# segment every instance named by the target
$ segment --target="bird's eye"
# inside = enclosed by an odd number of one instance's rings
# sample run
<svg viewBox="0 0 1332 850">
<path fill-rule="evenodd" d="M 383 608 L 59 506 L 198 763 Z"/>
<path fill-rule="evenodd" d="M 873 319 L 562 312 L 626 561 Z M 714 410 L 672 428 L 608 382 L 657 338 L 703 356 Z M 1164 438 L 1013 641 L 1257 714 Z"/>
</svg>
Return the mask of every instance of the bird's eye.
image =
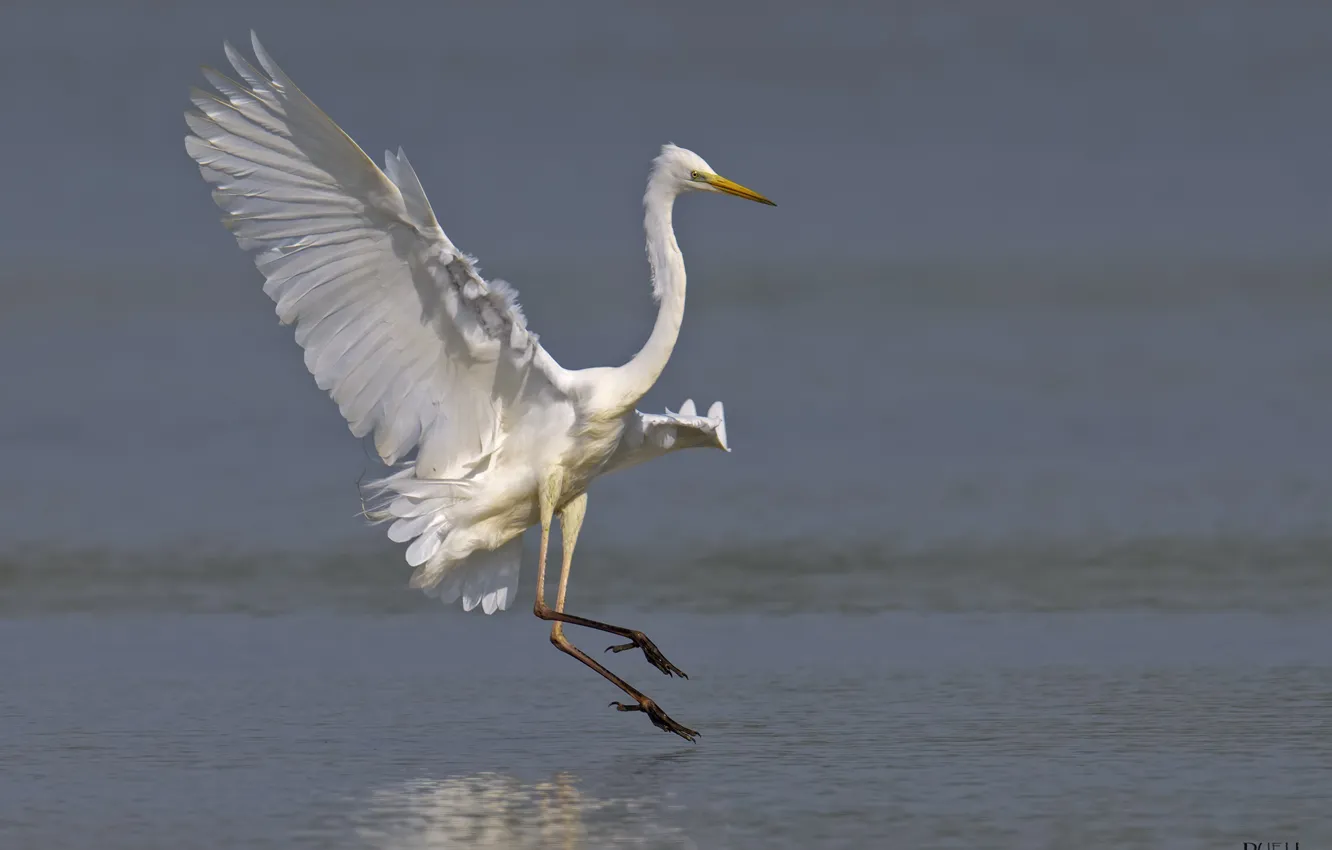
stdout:
<svg viewBox="0 0 1332 850">
<path fill-rule="evenodd" d="M 694 181 L 699 181 L 701 178 L 700 172 L 696 170 L 691 170 L 690 175 L 690 179 Z"/>
</svg>

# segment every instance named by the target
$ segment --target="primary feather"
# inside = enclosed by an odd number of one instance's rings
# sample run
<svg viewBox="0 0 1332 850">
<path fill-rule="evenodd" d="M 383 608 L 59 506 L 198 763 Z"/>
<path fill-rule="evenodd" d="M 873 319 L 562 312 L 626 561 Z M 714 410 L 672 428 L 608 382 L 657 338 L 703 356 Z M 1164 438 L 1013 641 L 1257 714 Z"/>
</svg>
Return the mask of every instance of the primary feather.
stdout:
<svg viewBox="0 0 1332 850">
<path fill-rule="evenodd" d="M 414 170 L 402 152 L 386 154 L 387 175 L 295 86 L 255 39 L 253 48 L 263 71 L 252 66 L 229 44 L 225 50 L 243 85 L 212 71 L 206 75 L 221 97 L 195 90 L 185 149 L 197 162 L 241 247 L 252 251 L 281 321 L 294 326 L 310 372 L 335 400 L 356 437 L 373 434 L 378 455 L 390 465 L 418 446 L 417 470 L 424 478 L 462 478 L 470 465 L 494 451 L 506 409 L 531 372 L 556 366 L 529 332 L 512 288 L 487 283 L 441 230 Z"/>
</svg>

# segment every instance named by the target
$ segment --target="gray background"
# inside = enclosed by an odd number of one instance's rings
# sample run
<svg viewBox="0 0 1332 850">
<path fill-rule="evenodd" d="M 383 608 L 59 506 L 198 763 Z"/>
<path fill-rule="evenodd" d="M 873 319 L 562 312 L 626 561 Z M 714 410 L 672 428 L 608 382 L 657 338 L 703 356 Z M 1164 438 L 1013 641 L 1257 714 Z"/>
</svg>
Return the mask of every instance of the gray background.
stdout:
<svg viewBox="0 0 1332 850">
<path fill-rule="evenodd" d="M 0 756 L 0 842 L 8 846 L 623 846 L 863 846 L 885 840 L 933 846 L 1238 846 L 1242 840 L 1326 841 L 1327 737 L 1318 731 L 1331 706 L 1332 404 L 1328 228 L 1332 225 L 1332 7 L 1313 3 L 603 4 L 11 3 L 0 9 L 0 359 Z M 693 679 L 670 683 L 628 655 L 610 663 L 705 738 L 692 749 L 604 706 L 614 691 L 551 649 L 530 614 L 531 561 L 516 609 L 490 619 L 443 610 L 408 589 L 400 551 L 357 518 L 356 477 L 376 467 L 314 384 L 181 146 L 187 89 L 253 26 L 293 79 L 373 155 L 403 145 L 452 239 L 519 288 L 533 328 L 566 367 L 622 362 L 646 337 L 652 318 L 638 204 L 650 157 L 672 140 L 781 204 L 774 210 L 710 197 L 683 200 L 675 217 L 692 284 L 680 349 L 644 409 L 725 400 L 733 454 L 687 452 L 597 483 L 574 569 L 570 609 L 643 627 Z"/>
</svg>

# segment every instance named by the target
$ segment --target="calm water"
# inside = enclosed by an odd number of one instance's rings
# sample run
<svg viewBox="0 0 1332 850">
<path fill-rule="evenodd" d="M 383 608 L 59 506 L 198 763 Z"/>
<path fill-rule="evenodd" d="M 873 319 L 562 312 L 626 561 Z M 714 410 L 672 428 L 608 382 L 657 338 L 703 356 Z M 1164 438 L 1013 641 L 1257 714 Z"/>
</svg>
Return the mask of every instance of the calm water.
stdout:
<svg viewBox="0 0 1332 850">
<path fill-rule="evenodd" d="M 1332 839 L 1326 812 L 1330 743 L 1325 731 L 1332 677 L 1325 660 L 1332 628 L 1321 618 L 1269 618 L 1241 613 L 901 614 L 863 617 L 645 614 L 636 618 L 693 678 L 669 681 L 639 662 L 612 662 L 705 736 L 692 748 L 606 706 L 614 690 L 556 654 L 533 617 L 468 622 L 459 617 L 235 616 L 16 620 L 0 624 L 4 773 L 0 780 L 0 818 L 14 846 L 608 847 L 863 846 L 882 840 L 919 846 L 1148 846 L 1163 838 L 1181 847 L 1237 846 L 1255 836 L 1298 836 L 1305 847 Z"/>
<path fill-rule="evenodd" d="M 1235 847 L 1249 841 L 1331 842 L 1332 680 L 1332 191 L 1332 10 L 1311 4 L 1218 3 L 1138 17 L 1109 3 L 894 8 L 670 4 L 633 10 L 581 1 L 548 11 L 391 3 L 378 12 L 300 4 L 7 6 L 0 12 L 1 152 L 11 164 L 0 214 L 0 835 L 0 847 L 809 847 L 814 846 Z M 666 680 L 634 656 L 604 657 L 704 738 L 692 747 L 606 707 L 615 690 L 551 648 L 528 607 L 534 578 L 529 560 L 518 610 L 491 618 L 444 610 L 408 590 L 401 552 L 357 519 L 356 477 L 376 469 L 311 380 L 180 146 L 186 88 L 252 25 L 302 86 L 371 151 L 404 144 L 453 239 L 519 288 L 533 327 L 567 367 L 616 362 L 634 351 L 651 327 L 637 203 L 648 158 L 668 139 L 696 148 L 724 173 L 777 199 L 778 209 L 692 198 L 677 214 L 692 285 L 680 351 L 644 408 L 725 401 L 733 454 L 689 452 L 598 482 L 570 586 L 570 609 L 643 628 L 692 679 Z"/>
</svg>

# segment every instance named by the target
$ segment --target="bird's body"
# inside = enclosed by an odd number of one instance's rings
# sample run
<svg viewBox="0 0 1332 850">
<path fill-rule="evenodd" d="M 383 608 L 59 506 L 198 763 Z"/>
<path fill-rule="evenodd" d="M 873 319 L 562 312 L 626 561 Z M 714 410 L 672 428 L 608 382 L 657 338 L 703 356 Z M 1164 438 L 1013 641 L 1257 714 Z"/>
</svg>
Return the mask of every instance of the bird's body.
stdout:
<svg viewBox="0 0 1332 850">
<path fill-rule="evenodd" d="M 508 607 L 516 593 L 523 531 L 538 523 L 542 530 L 536 614 L 556 621 L 551 639 L 625 689 L 659 725 L 690 737 L 645 698 L 567 643 L 560 624 L 572 622 L 630 637 L 663 672 L 678 672 L 640 633 L 564 614 L 564 589 L 589 485 L 597 476 L 677 449 L 704 446 L 728 449 L 720 403 L 701 418 L 688 401 L 677 414 L 645 415 L 633 408 L 664 370 L 678 336 L 685 305 L 685 268 L 670 222 L 675 198 L 689 189 L 726 193 L 770 204 L 761 196 L 719 176 L 695 153 L 667 144 L 654 162 L 644 199 L 648 257 L 659 311 L 652 333 L 644 347 L 625 365 L 569 371 L 561 367 L 529 330 L 513 289 L 501 281 L 487 281 L 445 235 L 405 154 L 387 152 L 383 171 L 273 63 L 256 38 L 252 41 L 262 72 L 227 44 L 225 51 L 244 84 L 204 69 L 218 95 L 194 89 L 186 143 L 242 249 L 253 250 L 282 323 L 293 324 L 309 370 L 336 402 L 356 437 L 372 434 L 382 461 L 402 468 L 370 486 L 379 499 L 374 518 L 389 522 L 389 538 L 406 544 L 415 587 L 489 614 Z M 564 562 L 555 609 L 544 606 L 544 577 L 548 533 L 557 513 L 564 529 Z"/>
<path fill-rule="evenodd" d="M 440 484 L 419 478 L 412 469 L 376 483 L 381 490 L 395 494 L 396 512 L 408 515 L 396 519 L 389 532 L 392 538 L 406 543 L 416 531 L 417 507 L 428 503 L 440 490 L 464 488 L 456 502 L 424 515 L 441 528 L 447 528 L 438 551 L 413 575 L 412 584 L 449 602 L 461 597 L 467 610 L 477 605 L 488 613 L 508 607 L 516 586 L 521 534 L 540 522 L 540 470 L 560 470 L 559 487 L 552 495 L 557 508 L 583 493 L 618 448 L 624 421 L 580 413 L 572 403 L 563 403 L 554 414 L 550 406 L 534 405 L 518 416 L 502 447 L 496 450 L 485 472 L 463 484 Z M 422 557 L 409 548 L 409 564 Z"/>
</svg>

